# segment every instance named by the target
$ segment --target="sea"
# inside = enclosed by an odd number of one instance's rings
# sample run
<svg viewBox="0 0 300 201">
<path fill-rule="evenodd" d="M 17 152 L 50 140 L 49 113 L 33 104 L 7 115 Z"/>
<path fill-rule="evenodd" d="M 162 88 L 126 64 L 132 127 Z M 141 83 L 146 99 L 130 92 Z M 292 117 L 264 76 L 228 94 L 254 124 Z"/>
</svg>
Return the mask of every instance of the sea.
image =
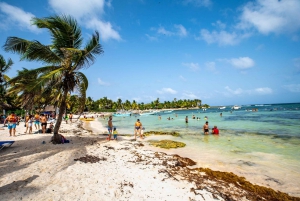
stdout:
<svg viewBox="0 0 300 201">
<path fill-rule="evenodd" d="M 197 162 L 196 166 L 209 168 L 214 170 L 221 171 L 232 172 L 240 176 L 244 177 L 249 181 L 256 184 L 266 186 L 289 194 L 290 195 L 300 197 L 300 103 L 283 104 L 263 104 L 241 105 L 240 109 L 234 110 L 229 105 L 224 109 L 214 108 L 185 110 L 175 110 L 169 113 L 161 113 L 154 115 L 133 115 L 129 117 L 113 117 L 113 124 L 121 134 L 134 134 L 134 124 L 139 118 L 146 131 L 175 131 L 179 133 L 179 137 L 156 135 L 147 137 L 142 141 L 153 140 L 159 140 L 166 139 L 183 142 L 187 145 L 183 148 L 171 149 L 151 148 L 152 150 L 164 152 L 170 154 L 177 154 L 183 157 L 187 157 Z M 220 132 L 220 135 L 204 135 L 203 130 L 203 126 L 207 120 L 209 123 L 210 133 L 213 126 L 217 126 Z M 107 119 L 98 119 L 103 125 L 107 125 Z M 188 117 L 188 123 L 184 122 L 187 115 Z M 195 115 L 195 119 L 191 118 Z"/>
</svg>

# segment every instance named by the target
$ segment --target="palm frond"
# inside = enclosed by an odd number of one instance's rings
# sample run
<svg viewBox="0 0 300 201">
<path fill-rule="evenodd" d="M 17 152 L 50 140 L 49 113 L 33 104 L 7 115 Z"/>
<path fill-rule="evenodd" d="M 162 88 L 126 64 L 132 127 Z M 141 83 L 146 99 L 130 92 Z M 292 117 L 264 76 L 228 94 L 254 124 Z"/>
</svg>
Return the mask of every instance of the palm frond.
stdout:
<svg viewBox="0 0 300 201">
<path fill-rule="evenodd" d="M 4 45 L 3 46 L 5 51 L 10 52 L 17 53 L 21 54 L 21 55 L 25 53 L 28 47 L 31 43 L 32 42 L 21 38 L 15 37 L 8 37 Z"/>
<path fill-rule="evenodd" d="M 99 42 L 99 33 L 96 31 L 86 45 L 83 51 L 82 57 L 77 61 L 78 69 L 85 68 L 87 68 L 93 64 L 97 55 L 101 54 L 104 52 Z"/>
</svg>

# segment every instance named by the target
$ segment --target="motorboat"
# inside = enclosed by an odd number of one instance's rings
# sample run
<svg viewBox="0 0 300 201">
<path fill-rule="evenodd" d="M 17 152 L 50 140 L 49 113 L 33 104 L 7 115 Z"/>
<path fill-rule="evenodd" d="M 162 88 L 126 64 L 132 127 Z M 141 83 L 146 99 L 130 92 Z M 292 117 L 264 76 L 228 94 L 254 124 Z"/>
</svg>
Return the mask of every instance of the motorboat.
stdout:
<svg viewBox="0 0 300 201">
<path fill-rule="evenodd" d="M 175 110 L 163 110 L 159 111 L 159 113 L 170 113 L 174 111 Z"/>
<path fill-rule="evenodd" d="M 236 110 L 241 109 L 241 106 L 235 105 L 230 109 L 232 109 Z"/>
<path fill-rule="evenodd" d="M 222 106 L 217 109 L 226 109 L 226 107 L 224 106 Z"/>
</svg>

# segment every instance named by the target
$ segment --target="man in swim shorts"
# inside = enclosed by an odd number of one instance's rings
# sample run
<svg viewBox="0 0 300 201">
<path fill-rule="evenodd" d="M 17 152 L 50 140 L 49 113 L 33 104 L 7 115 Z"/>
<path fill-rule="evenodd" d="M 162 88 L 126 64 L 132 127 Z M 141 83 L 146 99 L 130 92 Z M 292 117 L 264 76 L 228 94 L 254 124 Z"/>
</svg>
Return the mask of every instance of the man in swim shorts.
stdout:
<svg viewBox="0 0 300 201">
<path fill-rule="evenodd" d="M 207 120 L 203 127 L 203 130 L 205 135 L 208 134 L 209 134 L 209 127 L 208 122 Z"/>
<path fill-rule="evenodd" d="M 109 135 L 107 139 L 107 140 L 111 140 L 111 138 L 113 127 L 112 120 L 112 116 L 109 116 L 108 125 L 108 131 Z"/>
<path fill-rule="evenodd" d="M 16 134 L 16 126 L 17 118 L 14 112 L 10 112 L 12 113 L 5 119 L 4 124 L 4 126 L 7 121 L 8 123 L 8 127 L 10 136 L 12 136 L 16 137 L 15 132 Z"/>
<path fill-rule="evenodd" d="M 40 122 L 41 122 L 42 129 L 42 133 L 45 134 L 46 133 L 47 123 L 47 117 L 43 114 L 41 114 Z"/>
</svg>

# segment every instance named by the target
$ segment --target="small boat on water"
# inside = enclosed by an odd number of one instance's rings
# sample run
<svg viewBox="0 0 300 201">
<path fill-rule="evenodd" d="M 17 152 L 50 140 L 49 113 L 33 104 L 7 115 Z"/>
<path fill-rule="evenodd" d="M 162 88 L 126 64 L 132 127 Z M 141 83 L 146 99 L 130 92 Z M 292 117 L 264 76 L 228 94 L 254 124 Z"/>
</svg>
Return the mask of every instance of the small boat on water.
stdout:
<svg viewBox="0 0 300 201">
<path fill-rule="evenodd" d="M 156 110 L 152 110 L 154 111 L 147 111 L 140 113 L 141 116 L 148 115 L 154 115 L 160 112 Z"/>
<path fill-rule="evenodd" d="M 163 110 L 159 111 L 159 113 L 170 113 L 174 111 L 175 110 Z"/>
<path fill-rule="evenodd" d="M 118 117 L 131 116 L 131 112 L 116 112 L 118 113 L 115 113 L 112 115 Z"/>
<path fill-rule="evenodd" d="M 224 106 L 222 106 L 217 109 L 226 109 L 226 107 Z"/>
<path fill-rule="evenodd" d="M 235 105 L 230 109 L 232 109 L 236 110 L 241 109 L 241 106 Z"/>
</svg>

